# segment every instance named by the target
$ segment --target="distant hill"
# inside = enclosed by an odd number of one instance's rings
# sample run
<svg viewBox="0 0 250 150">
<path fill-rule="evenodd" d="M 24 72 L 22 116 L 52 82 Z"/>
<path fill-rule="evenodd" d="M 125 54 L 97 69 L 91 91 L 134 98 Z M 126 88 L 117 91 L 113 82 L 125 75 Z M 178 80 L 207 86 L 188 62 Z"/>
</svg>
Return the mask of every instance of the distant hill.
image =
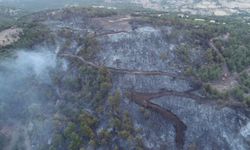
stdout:
<svg viewBox="0 0 250 150">
<path fill-rule="evenodd" d="M 88 6 L 94 4 L 99 4 L 103 2 L 105 0 L 0 0 L 0 6 L 2 5 L 4 6 L 15 7 L 24 9 L 32 11 L 43 10 L 45 9 L 60 8 L 67 6 L 84 5 Z"/>
<path fill-rule="evenodd" d="M 123 0 L 105 0 L 105 2 L 110 3 L 131 3 L 138 4 L 144 7 L 145 8 L 149 8 L 157 10 L 171 11 L 188 12 L 192 14 L 197 14 L 214 15 L 221 16 L 233 14 L 237 13 L 250 12 L 250 1 L 248 0 L 196 0 L 177 0 L 179 1 L 173 0 Z"/>
<path fill-rule="evenodd" d="M 222 16 L 241 13 L 250 12 L 250 1 L 248 0 L 190 0 L 177 0 L 179 1 L 173 0 L 0 0 L 0 5 L 15 7 L 31 10 L 39 10 L 55 8 L 61 8 L 67 6 L 74 6 L 78 5 L 85 6 L 97 5 L 112 6 L 117 6 L 119 5 L 125 7 L 138 6 L 151 9 L 163 11 L 169 11 L 182 12 L 194 14 L 213 15 Z"/>
<path fill-rule="evenodd" d="M 11 24 L 12 24 L 14 20 L 16 20 L 20 17 L 28 13 L 26 12 L 28 11 L 21 10 L 23 9 L 18 9 L 10 7 L 8 7 L 0 6 L 0 29 L 3 29 L 9 26 L 11 26 Z"/>
<path fill-rule="evenodd" d="M 21 15 L 25 14 L 25 11 L 21 9 L 12 8 L 10 7 L 6 7 L 0 6 L 0 16 L 3 17 L 17 17 Z"/>
</svg>

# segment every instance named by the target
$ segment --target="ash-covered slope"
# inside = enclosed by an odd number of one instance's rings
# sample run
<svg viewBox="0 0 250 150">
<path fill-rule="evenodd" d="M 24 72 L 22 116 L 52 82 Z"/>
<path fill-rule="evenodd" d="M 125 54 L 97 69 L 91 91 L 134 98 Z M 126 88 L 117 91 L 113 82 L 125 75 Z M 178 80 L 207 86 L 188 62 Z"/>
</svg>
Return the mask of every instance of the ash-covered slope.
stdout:
<svg viewBox="0 0 250 150">
<path fill-rule="evenodd" d="M 36 13 L 27 18 L 32 21 L 41 23 L 49 28 L 51 38 L 54 42 L 39 44 L 33 47 L 49 47 L 59 58 L 67 61 L 65 69 L 54 69 L 50 75 L 52 79 L 54 97 L 48 102 L 53 103 L 53 135 L 43 144 L 32 141 L 38 139 L 31 139 L 32 149 L 44 148 L 49 149 L 132 149 L 220 149 L 245 150 L 249 149 L 250 121 L 247 107 L 233 103 L 221 102 L 206 92 L 202 86 L 203 82 L 187 74 L 187 68 L 191 66 L 201 66 L 207 63 L 206 58 L 206 51 L 209 47 L 209 39 L 227 32 L 221 29 L 206 36 L 194 32 L 204 29 L 202 25 L 189 24 L 183 19 L 182 21 L 175 17 L 156 14 L 152 16 L 112 12 L 104 9 L 93 9 L 69 8 L 67 9 Z M 62 62 L 58 60 L 58 66 L 63 66 Z M 31 128 L 30 135 L 35 134 Z"/>
</svg>

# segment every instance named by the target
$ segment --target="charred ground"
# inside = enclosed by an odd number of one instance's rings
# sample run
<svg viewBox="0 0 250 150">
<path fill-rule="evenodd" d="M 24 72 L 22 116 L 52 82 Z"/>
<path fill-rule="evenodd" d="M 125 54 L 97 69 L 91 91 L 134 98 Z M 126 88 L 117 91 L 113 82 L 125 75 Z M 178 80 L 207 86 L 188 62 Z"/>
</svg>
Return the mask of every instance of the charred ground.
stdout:
<svg viewBox="0 0 250 150">
<path fill-rule="evenodd" d="M 38 126 L 37 119 L 30 119 L 21 123 L 21 129 L 11 125 L 13 121 L 6 122 L 2 117 L 1 126 L 1 137 L 6 145 L 12 142 L 11 138 L 15 133 L 4 132 L 11 128 L 18 132 L 29 125 L 34 127 L 24 131 L 24 149 L 30 145 L 32 149 L 184 149 L 249 149 L 249 117 L 248 113 L 250 80 L 248 68 L 250 64 L 249 41 L 250 36 L 244 33 L 250 29 L 249 25 L 230 18 L 215 18 L 217 22 L 211 22 L 211 18 L 207 17 L 204 21 L 197 20 L 197 16 L 179 16 L 175 14 L 164 13 L 131 12 L 133 13 L 103 9 L 73 7 L 64 9 L 40 12 L 22 17 L 17 21 L 16 25 L 23 30 L 23 37 L 13 44 L 1 49 L 2 55 L 10 57 L 14 55 L 11 50 L 19 51 L 19 48 L 26 48 L 30 52 L 36 52 L 41 46 L 57 56 L 57 65 L 48 73 L 52 83 L 34 84 L 45 92 L 50 88 L 46 101 L 41 106 L 48 108 L 52 111 L 44 112 L 36 111 L 43 117 L 39 119 L 51 122 Z M 220 92 L 217 87 L 226 84 L 229 79 L 239 83 Z M 43 128 L 47 125 L 51 125 L 50 133 L 43 137 L 35 136 Z M 34 83 L 41 83 L 39 78 L 29 80 L 30 76 L 26 79 Z M 1 112 L 9 112 L 3 106 Z M 21 111 L 26 110 L 26 104 Z M 39 138 L 44 140 L 38 142 Z M 19 95 L 20 99 L 25 98 Z M 14 105 L 19 100 L 15 100 Z"/>
</svg>

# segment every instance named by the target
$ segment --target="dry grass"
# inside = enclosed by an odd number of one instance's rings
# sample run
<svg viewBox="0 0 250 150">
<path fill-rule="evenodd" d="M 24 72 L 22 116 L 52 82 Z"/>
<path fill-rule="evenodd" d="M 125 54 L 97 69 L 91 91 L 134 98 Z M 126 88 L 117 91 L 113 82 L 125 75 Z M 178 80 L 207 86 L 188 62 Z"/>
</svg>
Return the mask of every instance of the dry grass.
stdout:
<svg viewBox="0 0 250 150">
<path fill-rule="evenodd" d="M 20 38 L 20 36 L 23 32 L 24 31 L 20 28 L 10 28 L 5 30 L 4 30 L 0 32 L 0 47 L 2 47 L 10 45 L 15 42 L 17 42 Z"/>
</svg>

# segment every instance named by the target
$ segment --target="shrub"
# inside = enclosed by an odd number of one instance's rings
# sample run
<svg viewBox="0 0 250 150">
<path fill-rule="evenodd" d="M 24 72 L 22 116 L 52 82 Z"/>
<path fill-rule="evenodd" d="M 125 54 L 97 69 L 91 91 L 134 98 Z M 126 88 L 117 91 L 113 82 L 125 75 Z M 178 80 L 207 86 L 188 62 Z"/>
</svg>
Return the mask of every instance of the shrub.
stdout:
<svg viewBox="0 0 250 150">
<path fill-rule="evenodd" d="M 181 60 L 185 62 L 185 63 L 189 63 L 190 61 L 190 47 L 186 45 L 182 45 L 177 48 L 177 53 Z"/>
<path fill-rule="evenodd" d="M 150 111 L 142 107 L 140 108 L 141 114 L 142 112 L 144 117 L 147 121 L 150 117 Z"/>
<path fill-rule="evenodd" d="M 244 99 L 244 91 L 239 87 L 234 88 L 231 92 L 231 95 L 235 98 L 241 101 Z"/>
<path fill-rule="evenodd" d="M 128 131 L 124 130 L 122 131 L 121 131 L 117 134 L 120 136 L 125 139 L 128 139 L 130 135 L 130 133 Z"/>
<path fill-rule="evenodd" d="M 222 73 L 222 72 L 221 68 L 217 65 L 211 65 L 207 66 L 203 66 L 195 72 L 196 76 L 198 76 L 201 80 L 206 81 L 216 80 L 219 79 L 219 78 Z"/>
<path fill-rule="evenodd" d="M 125 112 L 124 116 L 123 117 L 123 128 L 127 131 L 131 131 L 132 132 L 134 128 L 133 127 L 133 122 L 131 118 L 130 117 L 128 112 Z"/>
<path fill-rule="evenodd" d="M 87 125 L 93 128 L 96 126 L 97 122 L 97 118 L 96 118 L 93 116 L 85 112 L 84 112 L 80 114 L 78 118 L 79 122 Z"/>
<path fill-rule="evenodd" d="M 112 110 L 118 112 L 120 106 L 121 96 L 119 91 L 116 91 L 114 95 L 115 96 L 110 96 L 109 99 L 109 103 L 112 108 Z"/>
<path fill-rule="evenodd" d="M 142 138 L 137 136 L 135 139 L 136 149 L 137 150 L 143 150 L 144 148 L 144 144 Z"/>
<path fill-rule="evenodd" d="M 111 133 L 104 129 L 104 130 L 101 131 L 98 136 L 101 140 L 101 144 L 108 144 L 110 139 L 112 138 L 112 137 Z"/>
<path fill-rule="evenodd" d="M 53 137 L 53 141 L 52 142 L 53 146 L 51 148 L 59 147 L 63 142 L 63 138 L 62 135 L 57 133 L 57 135 L 56 133 Z"/>
<path fill-rule="evenodd" d="M 246 105 L 250 107 L 250 96 L 246 96 L 248 97 L 245 97 L 245 103 L 248 104 Z"/>
<path fill-rule="evenodd" d="M 106 95 L 111 87 L 112 87 L 112 84 L 108 82 L 101 82 L 100 86 L 100 90 L 102 94 L 102 95 Z"/>
<path fill-rule="evenodd" d="M 82 135 L 87 138 L 89 139 L 93 139 L 95 134 L 94 135 L 94 131 L 91 129 L 92 128 L 88 126 L 88 125 L 81 123 L 80 127 L 80 131 L 81 135 Z"/>
<path fill-rule="evenodd" d="M 91 36 L 86 36 L 86 37 L 83 42 L 84 44 L 84 46 L 80 49 L 79 54 L 80 55 L 85 59 L 89 60 L 94 58 L 97 53 L 98 53 L 100 48 L 99 49 L 99 44 L 96 38 L 95 38 Z"/>
<path fill-rule="evenodd" d="M 71 132 L 70 139 L 70 143 L 68 147 L 70 150 L 78 150 L 80 148 L 81 144 L 81 139 L 78 134 L 77 134 L 73 132 L 72 134 Z"/>
<path fill-rule="evenodd" d="M 92 140 L 89 141 L 89 145 L 93 146 L 94 148 L 97 144 L 96 141 L 92 139 Z"/>
<path fill-rule="evenodd" d="M 160 59 L 163 61 L 167 60 L 167 56 L 168 57 L 166 52 L 161 52 L 160 55 Z"/>
<path fill-rule="evenodd" d="M 192 67 L 187 67 L 189 68 L 186 68 L 184 73 L 187 77 L 188 76 L 194 75 L 194 72 Z"/>
<path fill-rule="evenodd" d="M 209 48 L 209 50 L 208 48 L 205 54 L 205 57 L 207 61 L 207 62 L 212 63 L 214 62 L 214 55 L 215 55 L 213 50 Z"/>
<path fill-rule="evenodd" d="M 79 78 L 75 79 L 74 77 L 70 77 L 70 78 L 65 79 L 65 83 L 67 88 L 73 91 L 77 91 L 81 89 L 81 79 Z"/>
<path fill-rule="evenodd" d="M 241 86 L 245 89 L 245 92 L 248 92 L 250 89 L 250 76 L 246 73 L 244 73 L 240 75 L 240 82 Z"/>
<path fill-rule="evenodd" d="M 76 131 L 76 126 L 73 122 L 69 122 L 71 123 L 68 123 L 68 125 L 64 130 L 64 136 L 66 137 L 70 137 L 71 133 L 72 133 Z"/>
<path fill-rule="evenodd" d="M 118 118 L 116 117 L 112 117 L 110 122 L 111 126 L 112 127 L 116 130 L 120 130 L 121 129 L 123 124 L 122 125 L 122 121 Z"/>
</svg>

